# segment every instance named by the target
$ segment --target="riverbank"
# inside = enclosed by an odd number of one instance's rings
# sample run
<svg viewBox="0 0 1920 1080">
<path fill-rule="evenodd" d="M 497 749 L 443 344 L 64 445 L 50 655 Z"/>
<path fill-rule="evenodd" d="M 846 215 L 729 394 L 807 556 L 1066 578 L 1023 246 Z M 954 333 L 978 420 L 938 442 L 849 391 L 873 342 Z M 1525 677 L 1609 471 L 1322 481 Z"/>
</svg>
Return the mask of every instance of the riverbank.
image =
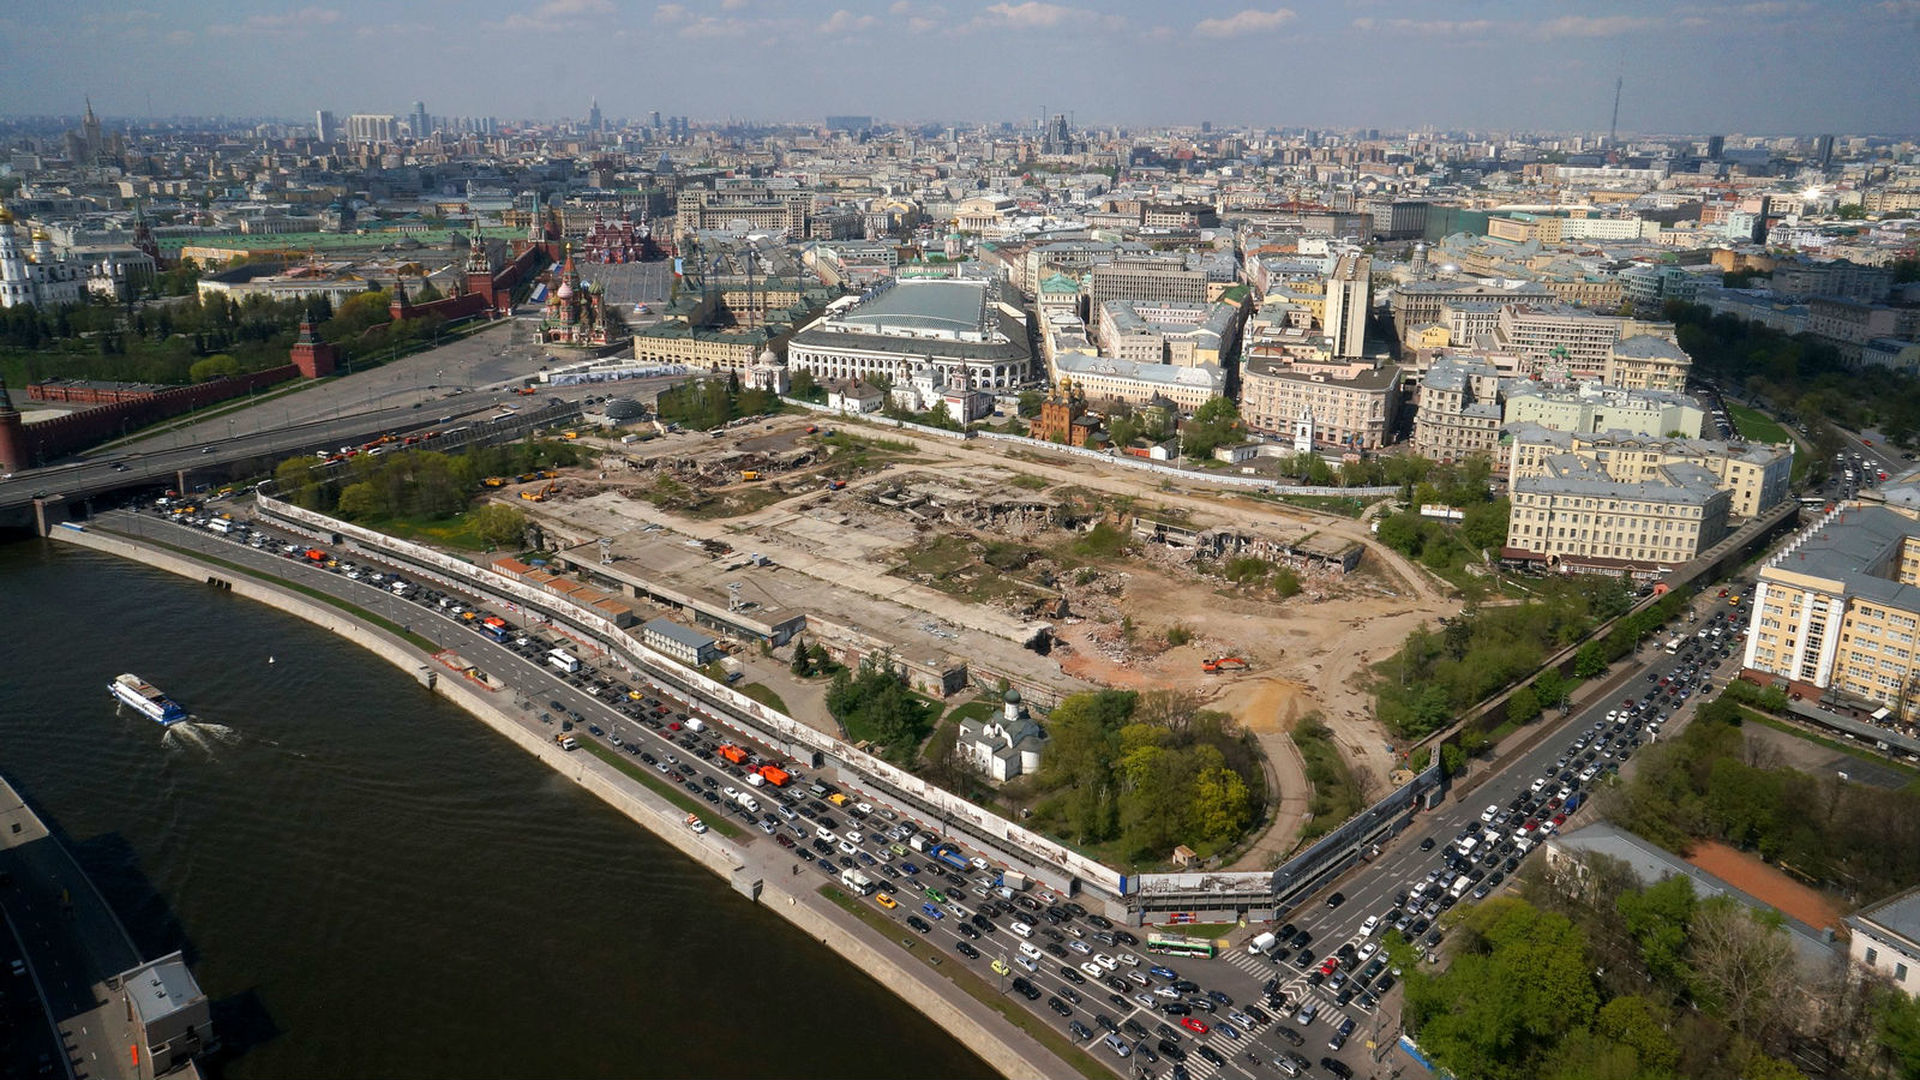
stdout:
<svg viewBox="0 0 1920 1080">
<path fill-rule="evenodd" d="M 441 668 L 431 653 L 407 641 L 402 628 L 382 629 L 376 616 L 364 621 L 352 612 L 315 597 L 314 592 L 253 568 L 237 573 L 238 563 L 170 545 L 164 549 L 94 527 L 84 532 L 55 530 L 55 539 L 217 586 L 304 620 L 368 650 L 423 683 L 431 671 L 433 692 L 482 722 L 718 876 L 824 944 L 954 1036 L 1005 1076 L 1059 1076 L 1076 1070 L 1023 1033 L 1009 1029 L 985 1004 L 964 994 L 916 952 L 891 946 L 855 919 L 803 886 L 815 881 L 788 877 L 784 855 L 775 867 L 760 866 L 762 852 L 743 850 L 712 835 L 698 836 L 683 826 L 685 813 L 587 754 L 565 752 L 512 714 L 509 703 Z"/>
</svg>

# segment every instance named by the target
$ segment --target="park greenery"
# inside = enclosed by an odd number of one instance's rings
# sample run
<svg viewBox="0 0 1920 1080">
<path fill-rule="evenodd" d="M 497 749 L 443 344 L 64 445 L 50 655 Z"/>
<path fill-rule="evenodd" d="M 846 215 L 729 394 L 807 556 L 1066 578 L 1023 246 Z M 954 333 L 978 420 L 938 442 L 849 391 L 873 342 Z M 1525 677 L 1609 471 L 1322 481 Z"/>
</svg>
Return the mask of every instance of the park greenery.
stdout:
<svg viewBox="0 0 1920 1080">
<path fill-rule="evenodd" d="M 1490 492 L 1491 461 L 1477 454 L 1455 464 L 1426 463 L 1420 475 L 1385 481 L 1402 483 L 1406 507 L 1380 519 L 1378 533 L 1381 542 L 1435 570 L 1443 572 L 1494 558 L 1506 542 L 1510 500 L 1496 497 Z M 1422 515 L 1418 507 L 1436 504 L 1461 511 L 1459 521 Z"/>
<path fill-rule="evenodd" d="M 1212 397 L 1196 409 L 1192 418 L 1179 424 L 1180 452 L 1187 459 L 1209 459 L 1216 448 L 1241 441 L 1246 434 L 1236 404 L 1226 397 Z"/>
<path fill-rule="evenodd" d="M 742 387 L 737 373 L 729 373 L 725 378 L 715 377 L 693 380 L 662 391 L 657 400 L 657 412 L 661 420 L 692 430 L 712 430 L 744 417 L 772 414 L 781 410 L 782 406 L 779 396 L 769 391 Z"/>
<path fill-rule="evenodd" d="M 1780 418 L 1806 426 L 1814 449 L 1813 464 L 1818 469 L 1842 446 L 1839 436 L 1827 429 L 1831 423 L 1855 430 L 1877 426 L 1891 441 L 1910 446 L 1920 439 L 1920 378 L 1907 371 L 1870 365 L 1850 366 L 1835 348 L 1806 335 L 1795 336 L 1729 315 L 1715 315 L 1703 306 L 1670 301 L 1664 308 L 1665 316 L 1675 323 L 1679 345 L 1693 358 L 1695 376 L 1737 386 L 1746 399 L 1766 402 Z"/>
<path fill-rule="evenodd" d="M 1632 779 L 1621 788 L 1608 812 L 1618 823 L 1665 846 L 1681 851 L 1697 839 L 1714 839 L 1758 854 L 1859 903 L 1874 900 L 1920 882 L 1920 791 L 1887 789 L 1852 782 L 1832 773 L 1813 775 L 1785 766 L 1767 740 L 1748 739 L 1741 728 L 1750 717 L 1740 700 L 1759 700 L 1765 692 L 1741 686 L 1704 705 L 1677 738 L 1661 741 L 1637 754 Z"/>
<path fill-rule="evenodd" d="M 1913 1076 L 1920 1063 L 1920 1008 L 1888 986 L 1855 978 L 1841 958 L 1816 978 L 1803 972 L 1777 914 L 1752 910 L 1730 897 L 1697 898 L 1690 879 L 1679 875 L 1642 888 L 1625 862 L 1592 854 L 1558 867 L 1536 867 L 1523 876 L 1521 895 L 1493 898 L 1469 909 L 1452 934 L 1449 964 L 1437 973 L 1415 963 L 1398 935 L 1389 935 L 1389 952 L 1407 969 L 1404 1022 L 1429 1058 L 1452 1074 L 1495 1080 L 1787 1080 L 1803 1075 L 1786 1058 L 1795 1047 L 1819 1046 L 1831 1062 Z"/>
<path fill-rule="evenodd" d="M 854 673 L 843 668 L 835 672 L 826 695 L 828 710 L 845 728 L 851 740 L 871 743 L 877 753 L 897 762 L 909 759 L 929 732 L 938 707 L 908 689 L 892 657 L 883 653 L 866 656 Z"/>
<path fill-rule="evenodd" d="M 1413 740 L 1447 727 L 1468 708 L 1513 683 L 1534 673 L 1551 653 L 1574 643 L 1601 623 L 1627 611 L 1633 599 L 1630 589 L 1619 579 L 1587 576 L 1542 579 L 1531 584 L 1536 599 L 1519 605 L 1485 606 L 1470 605 L 1436 631 L 1424 625 L 1410 632 L 1398 654 L 1375 667 L 1376 715 L 1395 736 Z"/>
<path fill-rule="evenodd" d="M 360 455 L 326 469 L 312 457 L 295 457 L 282 462 L 275 470 L 276 489 L 280 496 L 303 507 L 375 527 L 394 521 L 421 522 L 448 520 L 469 510 L 485 476 L 522 475 L 535 469 L 563 467 L 580 463 L 582 453 L 575 442 L 530 440 L 516 443 L 471 447 L 459 455 L 410 449 L 380 456 Z M 488 503 L 474 511 L 469 526 L 483 542 L 496 547 L 517 547 L 524 533 L 526 518 L 518 507 Z"/>
<path fill-rule="evenodd" d="M 1174 691 L 1102 691 L 1069 695 L 1053 710 L 1046 724 L 1049 742 L 1039 775 L 1032 783 L 1034 826 L 1131 862 L 1159 862 L 1168 858 L 1175 846 L 1185 844 L 1203 857 L 1229 848 L 1261 815 L 1267 795 L 1256 745 L 1226 714 L 1200 708 L 1196 696 Z"/>
</svg>

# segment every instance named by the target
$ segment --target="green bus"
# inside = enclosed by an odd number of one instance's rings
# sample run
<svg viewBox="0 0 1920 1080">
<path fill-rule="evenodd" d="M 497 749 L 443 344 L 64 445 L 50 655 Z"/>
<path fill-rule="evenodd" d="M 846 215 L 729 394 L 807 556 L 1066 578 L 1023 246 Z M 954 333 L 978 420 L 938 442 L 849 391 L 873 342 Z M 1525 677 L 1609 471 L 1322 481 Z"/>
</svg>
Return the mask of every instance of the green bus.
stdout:
<svg viewBox="0 0 1920 1080">
<path fill-rule="evenodd" d="M 1214 940 L 1175 934 L 1155 933 L 1148 934 L 1146 947 L 1149 952 L 1169 955 L 1214 958 L 1217 954 L 1217 944 Z"/>
</svg>

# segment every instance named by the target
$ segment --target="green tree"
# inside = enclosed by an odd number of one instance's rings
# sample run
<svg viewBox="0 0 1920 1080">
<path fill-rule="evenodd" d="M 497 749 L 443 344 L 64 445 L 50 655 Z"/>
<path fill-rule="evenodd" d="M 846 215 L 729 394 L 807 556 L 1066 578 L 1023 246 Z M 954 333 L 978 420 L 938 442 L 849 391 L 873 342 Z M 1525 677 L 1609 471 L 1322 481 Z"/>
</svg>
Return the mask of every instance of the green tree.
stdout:
<svg viewBox="0 0 1920 1080">
<path fill-rule="evenodd" d="M 790 666 L 791 673 L 801 678 L 810 677 L 813 673 L 813 665 L 805 642 L 796 636 L 793 647 L 793 656 Z"/>
<path fill-rule="evenodd" d="M 1459 745 L 1450 742 L 1441 744 L 1439 749 L 1443 776 L 1456 777 L 1463 774 L 1467 760 L 1467 753 Z"/>
<path fill-rule="evenodd" d="M 1249 823 L 1253 808 L 1253 799 L 1243 779 L 1235 772 L 1223 766 L 1206 767 L 1195 779 L 1189 813 L 1194 827 L 1203 838 L 1218 843 L 1228 842 L 1240 835 Z"/>
<path fill-rule="evenodd" d="M 1898 1067 L 1901 1076 L 1908 1078 L 1920 1077 L 1920 1001 L 1890 986 L 1881 986 L 1875 992 L 1871 1009 L 1875 1030 L 1881 1045 Z"/>
<path fill-rule="evenodd" d="M 362 520 L 385 516 L 389 509 L 380 486 L 368 481 L 349 485 L 341 490 L 336 512 L 350 520 Z"/>
<path fill-rule="evenodd" d="M 472 522 L 475 533 L 485 542 L 497 548 L 515 548 L 524 542 L 527 519 L 525 513 L 518 508 L 498 503 L 488 503 L 474 510 Z"/>
<path fill-rule="evenodd" d="M 1541 713 L 1541 706 L 1535 691 L 1531 685 L 1518 688 L 1509 696 L 1506 711 L 1507 720 L 1523 724 L 1538 718 Z"/>
<path fill-rule="evenodd" d="M 194 362 L 189 369 L 189 376 L 195 382 L 202 382 L 221 377 L 237 375 L 242 370 L 239 363 L 231 354 L 219 353 Z"/>
<path fill-rule="evenodd" d="M 1675 993 L 1685 993 L 1691 977 L 1686 958 L 1689 930 L 1697 904 L 1691 880 L 1683 875 L 1674 875 L 1646 888 L 1622 892 L 1615 904 L 1624 920 L 1627 931 L 1638 945 L 1641 961 L 1655 980 Z"/>
<path fill-rule="evenodd" d="M 1594 677 L 1604 672 L 1607 667 L 1607 660 L 1598 642 L 1589 642 L 1576 653 L 1574 668 L 1575 676 L 1582 679 Z"/>
<path fill-rule="evenodd" d="M 1659 1009 L 1642 997 L 1629 995 L 1615 998 L 1602 1006 L 1596 1017 L 1595 1029 L 1601 1035 L 1632 1048 L 1636 1053 L 1640 1067 L 1649 1072 L 1666 1072 L 1678 1064 L 1679 1050 L 1666 1028 L 1666 1018 Z"/>
</svg>

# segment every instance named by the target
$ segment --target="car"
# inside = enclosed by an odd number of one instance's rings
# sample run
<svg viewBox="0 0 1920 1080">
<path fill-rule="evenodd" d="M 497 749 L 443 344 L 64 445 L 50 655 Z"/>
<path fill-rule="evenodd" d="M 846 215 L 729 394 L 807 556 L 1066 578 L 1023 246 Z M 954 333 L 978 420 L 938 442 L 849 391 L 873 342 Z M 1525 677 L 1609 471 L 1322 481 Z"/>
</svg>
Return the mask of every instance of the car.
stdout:
<svg viewBox="0 0 1920 1080">
<path fill-rule="evenodd" d="M 1090 977 L 1097 979 L 1103 978 L 1105 971 L 1100 965 L 1090 961 L 1079 964 L 1080 970 L 1084 972 Z"/>
<path fill-rule="evenodd" d="M 1356 954 L 1355 963 L 1364 964 L 1381 950 L 1378 942 L 1369 941 L 1360 948 Z"/>
<path fill-rule="evenodd" d="M 1320 1066 L 1329 1073 L 1341 1080 L 1351 1080 L 1353 1073 L 1350 1067 L 1337 1059 L 1330 1057 L 1323 1057 L 1320 1062 Z"/>
<path fill-rule="evenodd" d="M 1202 1044 L 1196 1048 L 1196 1052 L 1203 1058 L 1218 1067 L 1224 1067 L 1226 1063 L 1224 1058 L 1215 1050 L 1209 1046 Z"/>
<path fill-rule="evenodd" d="M 945 913 L 941 908 L 930 902 L 926 902 L 921 905 L 921 911 L 929 917 L 937 921 L 945 918 Z"/>
<path fill-rule="evenodd" d="M 1335 892 L 1326 899 L 1326 908 L 1333 909 L 1340 907 L 1345 902 L 1346 898 L 1342 892 Z"/>
<path fill-rule="evenodd" d="M 1159 1052 L 1171 1060 L 1178 1062 L 1184 1061 L 1187 1056 L 1185 1050 L 1172 1040 L 1163 1038 L 1158 1043 Z"/>
<path fill-rule="evenodd" d="M 1363 923 L 1359 931 L 1360 936 L 1364 938 L 1371 937 L 1374 932 L 1378 929 L 1382 921 L 1381 916 L 1375 915 L 1367 918 Z"/>
<path fill-rule="evenodd" d="M 1093 955 L 1093 960 L 1103 968 L 1108 971 L 1113 971 L 1117 969 L 1119 962 L 1113 957 L 1104 953 L 1097 953 Z"/>
<path fill-rule="evenodd" d="M 1068 1025 L 1068 1029 L 1077 1041 L 1084 1041 L 1093 1037 L 1094 1032 L 1079 1020 L 1071 1020 Z"/>
<path fill-rule="evenodd" d="M 1335 1051 L 1340 1050 L 1357 1026 L 1356 1021 L 1350 1017 L 1341 1022 L 1334 1035 L 1329 1041 L 1328 1048 Z"/>
<path fill-rule="evenodd" d="M 1304 1037 L 1293 1028 L 1282 1025 L 1271 1028 L 1269 1033 L 1296 1047 L 1304 1045 Z"/>
<path fill-rule="evenodd" d="M 1011 970 L 1007 963 L 1002 959 L 996 958 L 991 963 L 990 968 L 995 974 L 1003 976 L 1009 974 Z"/>
<path fill-rule="evenodd" d="M 1059 970 L 1060 974 L 1072 982 L 1078 984 L 1086 984 L 1087 978 L 1079 971 L 1072 967 L 1065 965 L 1060 965 Z"/>
<path fill-rule="evenodd" d="M 1191 1015 L 1192 1006 L 1183 1001 L 1169 1001 L 1159 1004 L 1160 1011 L 1168 1015 L 1186 1017 Z"/>
<path fill-rule="evenodd" d="M 955 950 L 968 957 L 974 959 L 978 959 L 982 956 L 978 949 L 969 942 L 964 940 L 956 941 L 954 946 Z"/>
<path fill-rule="evenodd" d="M 1292 963 L 1294 967 L 1304 971 L 1314 963 L 1315 955 L 1309 950 L 1303 949 L 1294 956 Z"/>
<path fill-rule="evenodd" d="M 932 929 L 931 925 L 914 915 L 909 915 L 906 920 L 908 925 L 915 930 L 923 935 L 930 934 Z"/>
<path fill-rule="evenodd" d="M 1049 996 L 1047 1000 L 1048 1007 L 1057 1014 L 1063 1017 L 1071 1017 L 1072 1009 L 1061 999 L 1057 996 Z"/>
<path fill-rule="evenodd" d="M 1174 981 L 1179 978 L 1178 974 L 1172 969 L 1159 965 L 1149 966 L 1149 972 L 1154 975 L 1169 981 Z"/>
<path fill-rule="evenodd" d="M 1500 809 L 1497 804 L 1490 804 L 1480 813 L 1480 820 L 1483 822 L 1491 823 L 1498 813 Z"/>
<path fill-rule="evenodd" d="M 1436 845 L 1436 840 L 1432 837 L 1425 837 L 1418 846 L 1418 851 L 1425 852 L 1431 851 Z"/>
<path fill-rule="evenodd" d="M 889 910 L 897 908 L 897 902 L 888 892 L 878 892 L 875 896 L 875 902 L 880 906 Z"/>
<path fill-rule="evenodd" d="M 1303 1027 L 1311 1025 L 1318 1013 L 1320 1007 L 1318 1002 L 1309 1000 L 1303 1003 L 1294 1016 L 1294 1022 Z"/>
<path fill-rule="evenodd" d="M 969 939 L 977 940 L 981 937 L 981 933 L 969 924 L 957 922 L 954 928 L 958 934 Z"/>
</svg>

